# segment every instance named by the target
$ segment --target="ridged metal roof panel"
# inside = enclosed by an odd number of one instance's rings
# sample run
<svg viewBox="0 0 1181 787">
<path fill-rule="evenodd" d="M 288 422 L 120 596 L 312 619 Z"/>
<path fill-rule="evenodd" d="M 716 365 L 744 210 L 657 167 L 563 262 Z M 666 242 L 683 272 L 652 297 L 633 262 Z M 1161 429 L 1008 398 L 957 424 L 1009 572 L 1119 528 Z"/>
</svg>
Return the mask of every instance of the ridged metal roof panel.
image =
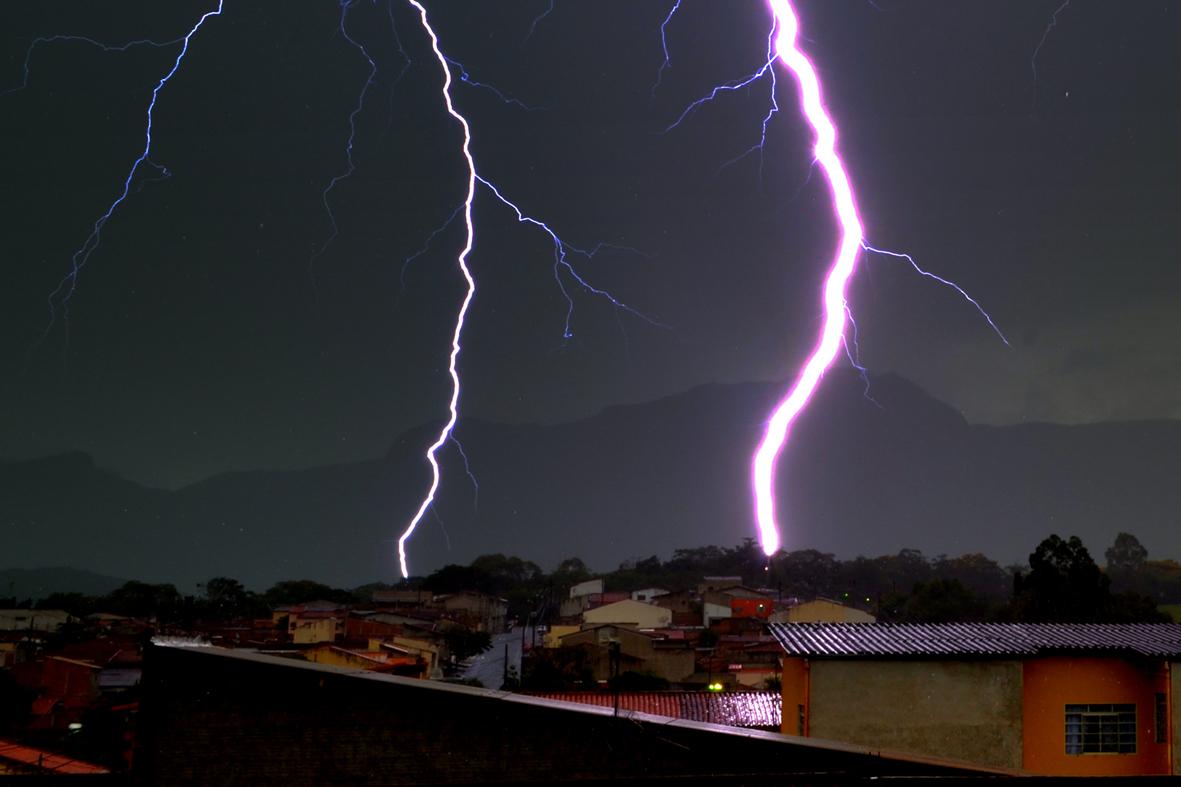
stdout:
<svg viewBox="0 0 1181 787">
<path fill-rule="evenodd" d="M 768 629 L 789 655 L 817 657 L 963 656 L 1026 656 L 1055 651 L 1119 651 L 1164 658 L 1181 656 L 1181 624 L 1026 624 L 1004 623 L 902 624 L 874 623 L 771 623 Z"/>
</svg>

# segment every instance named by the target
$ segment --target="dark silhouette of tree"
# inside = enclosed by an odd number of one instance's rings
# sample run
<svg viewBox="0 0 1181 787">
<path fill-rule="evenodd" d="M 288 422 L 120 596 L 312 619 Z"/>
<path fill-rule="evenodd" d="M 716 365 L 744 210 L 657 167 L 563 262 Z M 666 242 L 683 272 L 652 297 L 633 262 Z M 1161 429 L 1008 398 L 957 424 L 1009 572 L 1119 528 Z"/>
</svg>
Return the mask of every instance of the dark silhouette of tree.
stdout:
<svg viewBox="0 0 1181 787">
<path fill-rule="evenodd" d="M 335 588 L 310 580 L 287 580 L 276 583 L 263 594 L 262 599 L 270 607 L 303 603 L 320 600 L 346 604 L 352 602 L 352 595 L 349 591 Z"/>
<path fill-rule="evenodd" d="M 939 578 L 958 581 L 966 588 L 975 594 L 998 602 L 1007 600 L 1012 590 L 1012 573 L 982 554 L 975 553 L 953 558 L 942 556 L 938 557 L 932 567 L 933 575 Z"/>
<path fill-rule="evenodd" d="M 1148 552 L 1134 535 L 1122 532 L 1116 536 L 1113 545 L 1106 550 L 1105 555 L 1108 571 L 1124 571 L 1133 572 L 1142 568 L 1147 560 Z"/>
<path fill-rule="evenodd" d="M 216 577 L 209 580 L 203 585 L 205 600 L 204 611 L 212 617 L 225 620 L 254 614 L 258 606 L 257 597 L 236 579 L 225 577 Z"/>
<path fill-rule="evenodd" d="M 896 619 L 900 622 L 925 623 L 978 622 L 987 620 L 991 614 L 988 603 L 956 579 L 937 578 L 926 582 L 917 583 L 910 595 L 903 600 Z"/>
<path fill-rule="evenodd" d="M 136 581 L 129 581 L 102 599 L 99 604 L 104 610 L 131 617 L 144 618 L 155 618 L 161 623 L 175 620 L 180 611 L 183 599 L 173 584 L 152 584 Z"/>
<path fill-rule="evenodd" d="M 1028 575 L 1017 574 L 1014 583 L 1014 596 L 1008 612 L 1012 619 L 1029 622 L 1163 622 L 1168 619 L 1149 598 L 1131 592 L 1114 595 L 1110 592 L 1110 578 L 1099 569 L 1079 538 L 1073 536 L 1068 540 L 1052 535 L 1041 543 L 1030 557 Z"/>
<path fill-rule="evenodd" d="M 1104 608 L 1110 597 L 1110 579 L 1102 573 L 1079 538 L 1075 535 L 1065 540 L 1054 533 L 1039 544 L 1029 559 L 1030 572 L 1026 575 L 1016 575 L 1014 582 L 1014 596 L 1011 608 L 1014 619 L 1029 622 L 1095 622 L 1101 619 Z"/>
</svg>

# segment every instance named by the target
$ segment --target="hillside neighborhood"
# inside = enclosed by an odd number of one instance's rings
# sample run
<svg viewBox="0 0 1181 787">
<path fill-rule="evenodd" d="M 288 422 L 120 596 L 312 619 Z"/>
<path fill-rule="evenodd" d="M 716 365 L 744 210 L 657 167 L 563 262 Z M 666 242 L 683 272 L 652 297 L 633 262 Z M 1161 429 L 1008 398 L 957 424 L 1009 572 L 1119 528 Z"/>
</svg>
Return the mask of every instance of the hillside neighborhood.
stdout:
<svg viewBox="0 0 1181 787">
<path fill-rule="evenodd" d="M 33 774 L 50 758 L 60 767 L 130 773 L 143 755 L 144 703 L 151 687 L 152 653 L 195 647 L 206 653 L 238 653 L 331 670 L 511 692 L 542 703 L 568 704 L 874 747 L 956 760 L 982 767 L 1077 775 L 1170 773 L 1176 760 L 1173 723 L 1181 629 L 1144 594 L 1110 591 L 1112 578 L 1141 576 L 1149 560 L 1133 537 L 1124 535 L 1109 551 L 1102 571 L 1077 539 L 1047 538 L 1030 557 L 1030 567 L 1012 576 L 1013 592 L 1002 607 L 975 593 L 959 579 L 929 575 L 941 563 L 907 553 L 882 565 L 927 566 L 911 593 L 888 597 L 860 586 L 840 599 L 798 596 L 800 573 L 785 583 L 777 571 L 792 559 L 754 566 L 749 543 L 730 549 L 680 550 L 672 561 L 635 561 L 605 575 L 590 576 L 580 561 L 569 561 L 547 576 L 520 559 L 488 555 L 469 566 L 449 566 L 415 583 L 342 591 L 307 580 L 280 583 L 260 596 L 229 578 L 204 583 L 201 598 L 182 597 L 171 587 L 129 582 L 102 598 L 63 593 L 0 611 L 0 769 Z M 737 574 L 691 573 L 691 569 L 735 565 Z M 673 588 L 638 584 L 662 576 Z M 981 559 L 960 561 L 981 573 Z M 897 707 L 914 710 L 900 721 Z"/>
</svg>

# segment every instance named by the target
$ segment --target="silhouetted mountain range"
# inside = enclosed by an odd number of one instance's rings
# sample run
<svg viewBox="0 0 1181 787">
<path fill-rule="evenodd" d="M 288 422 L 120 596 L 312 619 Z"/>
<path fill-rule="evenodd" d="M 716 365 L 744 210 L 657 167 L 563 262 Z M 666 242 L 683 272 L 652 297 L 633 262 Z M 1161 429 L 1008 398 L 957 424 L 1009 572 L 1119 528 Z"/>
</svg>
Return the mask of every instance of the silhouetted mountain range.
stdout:
<svg viewBox="0 0 1181 787">
<path fill-rule="evenodd" d="M 1066 426 L 1035 424 L 1003 427 L 969 426 L 957 412 L 895 375 L 875 378 L 870 402 L 855 375 L 834 371 L 797 427 L 778 473 L 785 548 L 815 548 L 845 557 L 894 553 L 909 546 L 931 555 L 982 552 L 1004 563 L 1022 559 L 1050 532 L 1081 535 L 1098 560 L 1119 530 L 1135 533 L 1155 557 L 1181 556 L 1181 530 L 1174 525 L 1181 506 L 1181 422 L 1143 422 Z M 747 464 L 764 416 L 783 387 L 769 384 L 709 385 L 645 404 L 611 407 L 586 420 L 554 426 L 506 425 L 465 419 L 457 430 L 480 486 L 478 497 L 454 446 L 443 452 L 444 480 L 437 509 L 442 521 L 428 516 L 410 544 L 411 569 L 420 574 L 488 552 L 514 553 L 550 568 L 563 557 L 578 556 L 595 568 L 612 568 L 625 559 L 707 544 L 733 545 L 753 533 Z M 30 461 L 0 463 L 0 567 L 69 566 L 185 587 L 221 574 L 260 589 L 279 579 L 308 578 L 346 586 L 397 578 L 395 540 L 429 480 L 421 451 L 432 439 L 432 424 L 401 435 L 382 459 L 301 470 L 226 473 L 174 492 L 146 488 L 97 467 L 89 456 L 76 453 Z"/>
</svg>

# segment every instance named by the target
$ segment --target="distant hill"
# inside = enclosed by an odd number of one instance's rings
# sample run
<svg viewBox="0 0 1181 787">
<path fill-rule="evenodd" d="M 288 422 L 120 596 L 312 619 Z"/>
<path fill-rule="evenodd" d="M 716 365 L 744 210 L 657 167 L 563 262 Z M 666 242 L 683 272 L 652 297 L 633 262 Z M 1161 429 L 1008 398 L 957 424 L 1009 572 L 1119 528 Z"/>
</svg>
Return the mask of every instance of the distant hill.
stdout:
<svg viewBox="0 0 1181 787">
<path fill-rule="evenodd" d="M 959 413 L 897 376 L 874 378 L 871 402 L 854 375 L 835 371 L 798 425 L 779 467 L 778 483 L 786 549 L 816 548 L 846 557 L 892 553 L 909 546 L 931 555 L 982 552 L 1003 562 L 1023 559 L 1049 532 L 1080 535 L 1098 559 L 1120 530 L 1135 533 L 1155 557 L 1181 557 L 1181 483 L 1181 422 L 1152 422 L 994 427 L 968 425 Z M 595 567 L 610 568 L 627 558 L 670 554 L 677 547 L 736 543 L 753 532 L 748 473 L 749 458 L 768 408 L 783 388 L 771 384 L 709 385 L 646 404 L 612 407 L 583 421 L 546 427 L 463 420 L 458 431 L 480 485 L 478 499 L 454 447 L 446 448 L 438 520 L 428 516 L 411 542 L 411 569 L 420 574 L 491 551 L 517 554 L 551 567 L 564 557 L 579 556 Z M 422 453 L 436 426 L 401 434 L 383 459 L 295 471 L 227 473 L 175 492 L 148 489 L 104 471 L 83 454 L 0 464 L 0 566 L 72 565 L 106 573 L 191 586 L 214 575 L 232 576 L 259 590 L 282 578 L 310 578 L 346 586 L 396 577 L 395 539 L 428 483 Z"/>
<path fill-rule="evenodd" d="M 125 584 L 127 580 L 121 579 L 84 570 L 66 567 L 49 567 L 29 569 L 0 569 L 0 597 L 14 597 L 19 600 L 31 599 L 35 601 L 55 593 L 67 593 L 74 592 L 92 596 L 104 595 Z"/>
</svg>

